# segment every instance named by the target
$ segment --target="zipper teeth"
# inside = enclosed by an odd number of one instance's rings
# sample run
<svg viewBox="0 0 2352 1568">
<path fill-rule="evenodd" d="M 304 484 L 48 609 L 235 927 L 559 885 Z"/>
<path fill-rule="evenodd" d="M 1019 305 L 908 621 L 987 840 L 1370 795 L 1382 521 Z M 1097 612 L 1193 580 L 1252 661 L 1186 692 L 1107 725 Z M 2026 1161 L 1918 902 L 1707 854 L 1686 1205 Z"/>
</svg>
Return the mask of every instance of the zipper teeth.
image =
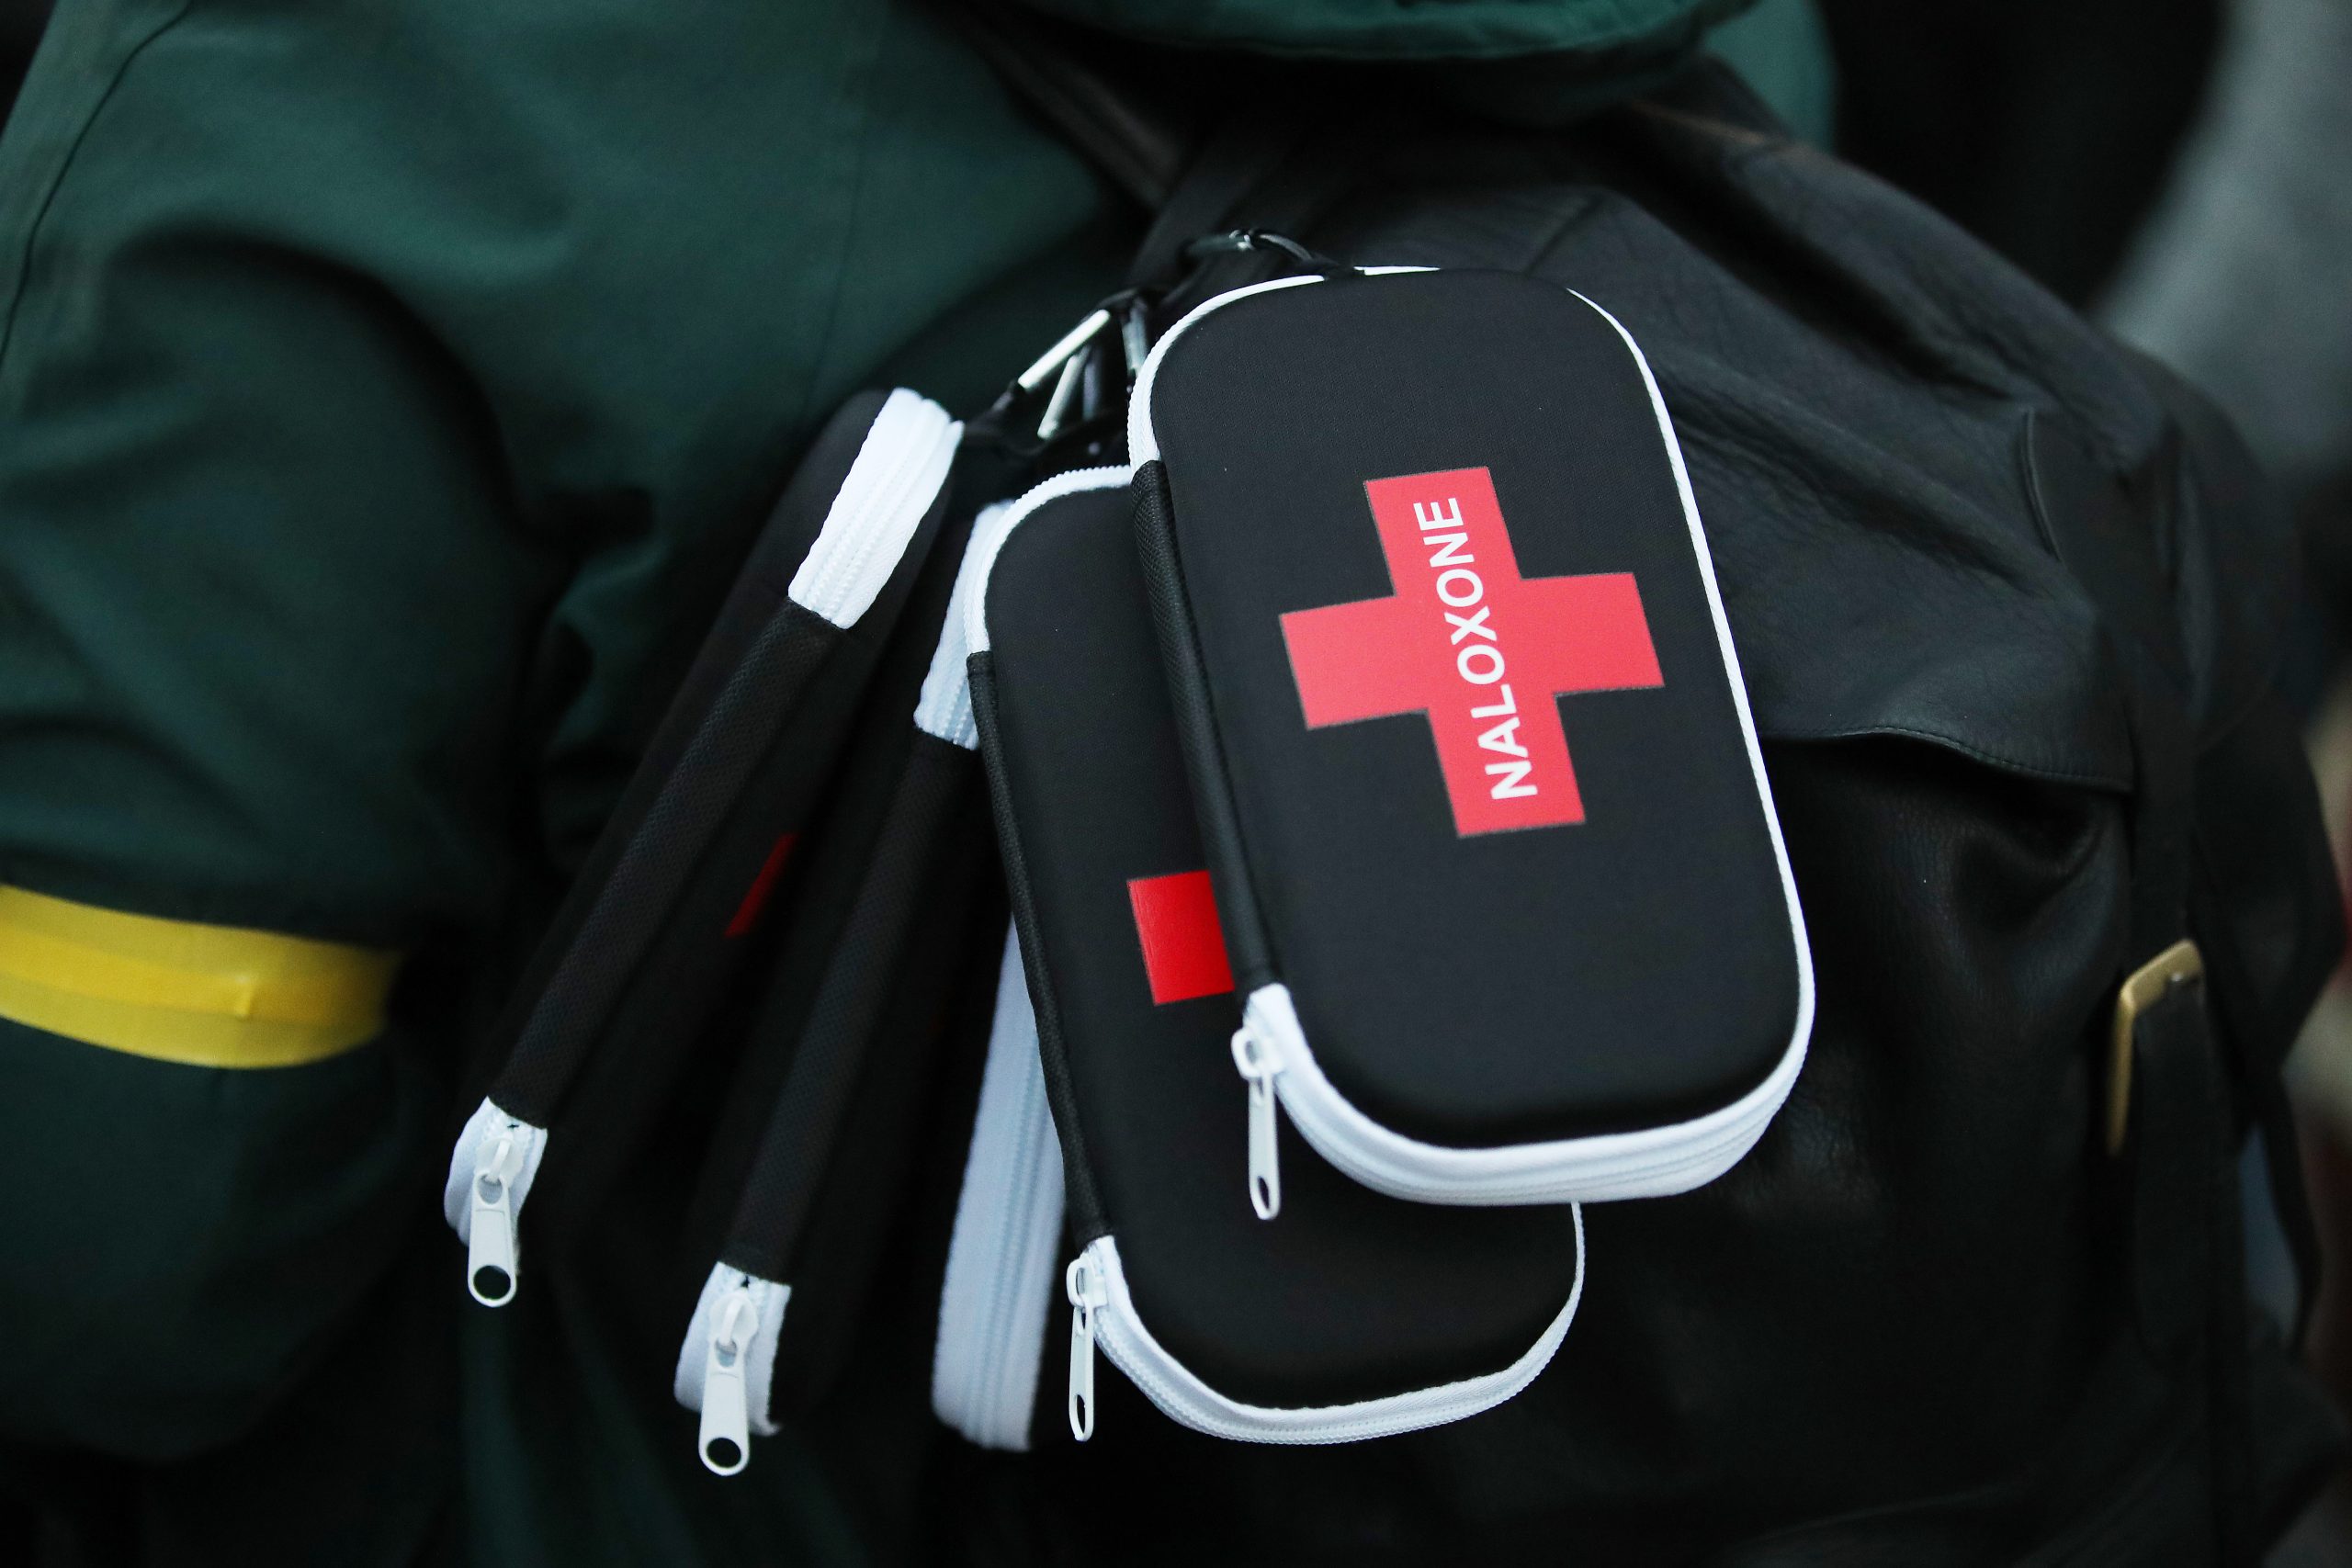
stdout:
<svg viewBox="0 0 2352 1568">
<path fill-rule="evenodd" d="M 1097 1338 L 1106 1354 L 1157 1407 L 1182 1424 L 1212 1436 L 1234 1438 L 1278 1446 L 1317 1446 L 1408 1434 L 1467 1417 L 1499 1401 L 1493 1399 L 1464 1400 L 1459 1411 L 1451 1407 L 1454 1402 L 1440 1397 L 1430 1398 L 1427 1409 L 1405 1416 L 1402 1404 L 1420 1396 L 1402 1396 L 1397 1415 L 1386 1420 L 1340 1418 L 1325 1425 L 1287 1427 L 1278 1431 L 1248 1430 L 1224 1419 L 1213 1407 L 1203 1407 L 1171 1382 L 1160 1376 L 1128 1332 L 1123 1314 L 1098 1308 L 1096 1322 Z"/>
<path fill-rule="evenodd" d="M 1577 1265 L 1567 1303 L 1533 1345 L 1503 1372 L 1329 1409 L 1322 1420 L 1271 1420 L 1267 1417 L 1312 1415 L 1301 1410 L 1271 1411 L 1223 1399 L 1204 1387 L 1192 1387 L 1173 1374 L 1185 1370 L 1134 1320 L 1121 1273 L 1120 1287 L 1094 1314 L 1096 1339 L 1112 1360 L 1163 1413 L 1190 1427 L 1216 1437 L 1282 1446 L 1336 1444 L 1421 1430 L 1474 1416 L 1515 1396 L 1548 1365 L 1580 1303 L 1586 1269 L 1584 1233 L 1580 1207 L 1575 1214 Z M 1092 1267 L 1106 1284 L 1112 1277 L 1105 1265 L 1115 1258 L 1115 1244 L 1106 1235 L 1088 1247 Z"/>
<path fill-rule="evenodd" d="M 928 403 L 901 403 L 894 393 L 869 435 L 876 441 L 892 438 L 905 446 L 903 457 L 881 470 L 870 491 L 857 496 L 844 523 L 846 549 L 819 573 L 820 593 L 829 599 L 839 594 L 849 582 L 865 573 L 888 536 L 879 525 L 902 513 L 908 497 L 937 447 L 939 432 L 945 427 L 944 416 Z"/>
<path fill-rule="evenodd" d="M 1019 1312 L 1026 1265 L 1037 1247 L 1041 1205 L 1022 1201 L 1035 1192 L 1041 1166 L 1047 1155 L 1041 1078 L 1024 1077 L 1016 1135 L 1019 1141 L 1012 1172 L 1011 1213 L 999 1254 L 978 1341 L 967 1378 L 967 1409 L 985 1413 L 994 1437 L 1025 1432 L 1034 1387 L 1025 1398 L 1016 1385 L 1017 1336 L 1023 1332 Z"/>
<path fill-rule="evenodd" d="M 1062 1193 L 1058 1146 L 1048 1111 L 1033 1018 L 1013 932 L 1008 931 L 965 1182 L 959 1195 L 947 1262 L 933 1361 L 934 1409 L 947 1424 L 983 1447 L 1019 1450 L 1027 1448 L 1061 1230 Z"/>
<path fill-rule="evenodd" d="M 1477 1205 L 1625 1199 L 1686 1190 L 1724 1169 L 1752 1145 L 1786 1099 L 1804 1063 L 1810 1020 L 1805 1016 L 1770 1074 L 1735 1105 L 1737 1113 L 1708 1124 L 1719 1112 L 1652 1132 L 1635 1147 L 1609 1149 L 1614 1134 L 1469 1152 L 1424 1145 L 1392 1132 L 1355 1109 L 1324 1076 L 1295 1020 L 1285 987 L 1275 983 L 1253 994 L 1244 1011 L 1250 1026 L 1271 1037 L 1277 1061 L 1276 1093 L 1295 1127 L 1320 1156 L 1363 1185 L 1411 1201 Z"/>
<path fill-rule="evenodd" d="M 854 624 L 871 604 L 889 573 L 876 569 L 885 561 L 894 566 L 944 478 L 962 428 L 934 403 L 902 389 L 892 392 L 874 422 L 814 543 L 786 591 L 794 601 L 842 628 Z"/>
<path fill-rule="evenodd" d="M 904 513 L 910 498 L 936 454 L 945 424 L 933 431 L 922 431 L 913 419 L 907 435 L 910 441 L 926 434 L 933 438 L 922 446 L 910 448 L 905 462 L 888 470 L 862 512 L 856 515 L 857 528 L 850 536 L 854 547 L 842 559 L 837 574 L 840 579 L 854 579 L 865 573 L 889 536 L 881 525 Z M 921 499 L 927 502 L 930 491 L 927 488 Z M 919 412 L 928 415 L 932 411 L 926 406 Z"/>
<path fill-rule="evenodd" d="M 1726 1154 L 1750 1147 L 1781 1103 L 1781 1099 L 1766 1099 L 1703 1139 L 1646 1156 L 1578 1159 L 1566 1156 L 1554 1170 L 1528 1173 L 1518 1179 L 1482 1180 L 1396 1172 L 1391 1161 L 1359 1148 L 1347 1129 L 1311 1108 L 1302 1116 L 1298 1095 L 1284 1092 L 1281 1097 L 1285 1111 L 1312 1146 L 1329 1161 L 1366 1184 L 1408 1199 L 1504 1204 L 1587 1198 L 1594 1189 L 1666 1181 L 1717 1165 Z M 1276 1077 L 1278 1091 L 1288 1086 L 1287 1073 Z"/>
</svg>

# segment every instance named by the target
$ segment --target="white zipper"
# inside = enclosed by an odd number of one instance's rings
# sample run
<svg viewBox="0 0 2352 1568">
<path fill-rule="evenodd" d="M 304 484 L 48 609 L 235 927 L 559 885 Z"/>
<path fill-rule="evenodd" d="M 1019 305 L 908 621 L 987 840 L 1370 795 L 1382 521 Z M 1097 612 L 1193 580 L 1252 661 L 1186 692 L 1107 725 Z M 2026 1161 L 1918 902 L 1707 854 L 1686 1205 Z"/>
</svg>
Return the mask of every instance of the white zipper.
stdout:
<svg viewBox="0 0 2352 1568">
<path fill-rule="evenodd" d="M 705 1466 L 721 1476 L 739 1473 L 748 1464 L 750 1427 L 744 1370 L 748 1352 L 759 1331 L 759 1312 L 749 1292 L 738 1287 L 719 1302 L 707 1336 L 697 1447 Z"/>
<path fill-rule="evenodd" d="M 1480 1148 L 1431 1145 L 1377 1122 L 1346 1099 L 1323 1074 L 1298 1022 L 1287 987 L 1276 983 L 1250 994 L 1234 1047 L 1238 1066 L 1247 1054 L 1263 1065 L 1257 1077 L 1244 1066 L 1250 1121 L 1250 1187 L 1254 1205 L 1269 1173 L 1279 1194 L 1272 1138 L 1261 1131 L 1268 1112 L 1261 1099 L 1266 1080 L 1300 1134 L 1329 1163 L 1363 1185 L 1404 1200 L 1467 1206 L 1614 1201 L 1682 1191 L 1713 1179 L 1737 1162 L 1758 1140 L 1792 1086 L 1804 1062 L 1809 1004 L 1793 1042 L 1767 1078 L 1736 1102 L 1691 1121 L 1623 1133 Z"/>
<path fill-rule="evenodd" d="M 673 1397 L 685 1408 L 699 1412 L 697 1452 L 706 1467 L 722 1476 L 737 1474 L 748 1464 L 751 1435 L 773 1436 L 777 1429 L 770 1416 L 771 1390 L 782 1329 L 792 1294 L 790 1285 L 752 1275 L 722 1262 L 715 1265 L 707 1278 L 680 1345 L 673 1383 Z"/>
<path fill-rule="evenodd" d="M 1064 1210 L 1062 1164 L 1038 1056 L 1036 1028 L 1015 939 L 1008 931 L 988 1055 L 943 1284 L 933 1372 L 933 1408 L 944 1423 L 980 1447 L 1025 1451 L 1045 1346 Z"/>
<path fill-rule="evenodd" d="M 544 1155 L 548 1132 L 510 1114 L 486 1099 L 469 1118 L 454 1148 L 444 1196 L 445 1217 L 468 1248 L 466 1280 L 469 1292 L 484 1306 L 500 1307 L 512 1301 L 519 1283 L 519 1216 Z"/>
<path fill-rule="evenodd" d="M 512 1181 L 524 1164 L 524 1152 L 517 1136 L 505 1133 L 487 1142 L 477 1159 L 472 1181 L 467 1282 L 473 1298 L 486 1305 L 501 1306 L 512 1299 L 516 1286 L 516 1240 Z"/>
<path fill-rule="evenodd" d="M 910 540 L 947 478 L 963 428 L 938 405 L 906 389 L 897 389 L 886 400 L 833 500 L 817 538 L 788 584 L 788 598 L 841 628 L 853 626 L 871 605 L 897 567 Z"/>
<path fill-rule="evenodd" d="M 1069 1423 L 1076 1441 L 1089 1441 L 1094 1430 L 1096 1409 L 1094 1366 L 1098 1314 L 1109 1299 L 1100 1266 L 1092 1261 L 1092 1247 L 1071 1261 L 1065 1271 L 1065 1292 L 1072 1309 L 1066 1404 Z"/>
<path fill-rule="evenodd" d="M 1574 1210 L 1577 1266 L 1568 1300 L 1533 1344 L 1503 1369 L 1455 1382 L 1340 1405 L 1283 1408 L 1247 1404 L 1218 1393 L 1159 1343 L 1136 1314 L 1113 1236 L 1101 1236 L 1087 1247 L 1067 1270 L 1066 1292 L 1072 1306 L 1069 1415 L 1073 1434 L 1082 1442 L 1091 1436 L 1094 1420 L 1094 1351 L 1098 1347 L 1159 1409 L 1181 1424 L 1208 1435 L 1232 1440 L 1295 1445 L 1349 1442 L 1396 1435 L 1460 1420 L 1491 1408 L 1522 1391 L 1551 1360 L 1576 1314 L 1585 1279 L 1585 1245 L 1580 1209 Z"/>
</svg>

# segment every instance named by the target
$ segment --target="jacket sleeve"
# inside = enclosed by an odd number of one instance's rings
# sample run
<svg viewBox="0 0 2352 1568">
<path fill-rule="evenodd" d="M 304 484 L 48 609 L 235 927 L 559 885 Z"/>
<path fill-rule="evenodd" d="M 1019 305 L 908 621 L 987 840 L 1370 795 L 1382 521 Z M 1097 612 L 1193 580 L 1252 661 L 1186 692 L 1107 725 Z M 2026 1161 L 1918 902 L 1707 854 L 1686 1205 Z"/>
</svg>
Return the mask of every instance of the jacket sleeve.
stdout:
<svg viewBox="0 0 2352 1568">
<path fill-rule="evenodd" d="M 228 5 L 222 0 L 64 0 L 0 146 L 0 1438 L 153 1458 L 192 1452 L 240 1432 L 319 1354 L 434 1205 L 448 1062 L 524 931 L 513 911 L 557 882 L 606 811 L 749 531 L 811 428 L 843 393 L 971 299 L 1012 346 L 1050 339 L 1102 277 L 1064 266 L 1037 298 L 1001 287 L 1041 254 L 1101 243 L 1103 197 L 1081 163 L 1024 122 L 984 69 L 902 6 L 719 3 L 684 17 L 620 0 Z M 254 1034 L 194 1014 L 279 1007 L 284 987 L 238 1002 L 194 959 L 140 993 L 138 921 L 181 932 L 188 953 L 261 949 L 405 967 L 373 1024 L 300 1059 L 189 1047 L 187 1035 Z M 77 964 L 148 1010 L 130 1040 L 74 1005 L 11 1005 L 8 954 L 38 990 L 62 974 L 10 924 L 10 897 L 92 934 Z M 61 1370 L 66 1345 L 106 1343 L 103 1375 Z"/>
</svg>

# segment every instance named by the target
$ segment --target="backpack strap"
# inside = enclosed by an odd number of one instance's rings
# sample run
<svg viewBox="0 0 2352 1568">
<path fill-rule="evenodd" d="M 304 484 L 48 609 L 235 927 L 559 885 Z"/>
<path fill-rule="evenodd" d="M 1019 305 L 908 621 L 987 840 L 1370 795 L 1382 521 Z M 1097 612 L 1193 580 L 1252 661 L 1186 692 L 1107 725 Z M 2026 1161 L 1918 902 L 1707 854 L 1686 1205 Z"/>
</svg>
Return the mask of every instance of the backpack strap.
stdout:
<svg viewBox="0 0 2352 1568">
<path fill-rule="evenodd" d="M 1077 151 L 1148 212 L 1159 210 L 1173 191 L 1199 140 L 1199 120 L 1182 96 L 1151 89 L 1134 67 L 1101 40 L 992 0 L 952 0 L 935 6 L 938 15 Z"/>
<path fill-rule="evenodd" d="M 1204 138 L 1199 151 L 1159 208 L 1130 266 L 1127 282 L 1133 287 L 1170 281 L 1182 270 L 1184 246 L 1202 235 L 1234 227 L 1234 215 L 1274 170 L 1294 153 L 1305 137 L 1305 128 L 1294 119 L 1254 114 L 1229 118 Z"/>
<path fill-rule="evenodd" d="M 2208 959 L 2234 959 L 2231 935 L 2201 909 L 2195 852 L 2196 740 L 2188 711 L 2189 674 L 2159 542 L 2179 457 L 2177 446 L 2129 479 L 2111 474 L 2055 417 L 2029 414 L 2022 454 L 2036 514 L 2051 547 L 2094 602 L 2124 694 L 2136 765 L 2131 816 L 2132 877 L 2124 978 L 2118 989 L 2110 1032 L 2106 1147 L 2124 1162 L 2131 1298 L 2143 1343 L 2157 1364 L 2201 1368 L 2211 1441 L 2214 1524 L 2221 1562 L 2249 1565 L 2257 1559 L 2257 1508 L 2235 1108 L 2207 1003 L 2222 1001 L 2229 987 L 2208 985 Z"/>
<path fill-rule="evenodd" d="M 2237 1060 L 2238 1078 L 2262 1138 L 2267 1190 L 2288 1247 L 2296 1279 L 2295 1314 L 2289 1327 L 2289 1345 L 2300 1350 L 2307 1334 L 2324 1272 L 2324 1253 L 2305 1180 L 2299 1129 L 2287 1089 L 2284 1065 L 2299 1020 L 2278 1018 L 2250 972 L 2247 959 L 2224 915 L 2223 879 L 2215 863 L 2216 847 L 2203 831 L 2199 832 L 2191 909 L 2209 912 L 2195 922 L 2206 938 L 2201 943 L 2208 987 Z M 2276 735 L 2271 743 L 2301 763 L 2300 735 L 2284 714 L 2267 716 Z M 2324 981 L 2324 975 L 2275 987 L 2299 998 L 2311 996 Z M 2312 945 L 2324 961 L 2343 952 L 2341 941 Z M 2341 908 L 2333 898 L 2315 906 L 2324 911 Z"/>
<path fill-rule="evenodd" d="M 936 10 L 1027 104 L 1153 218 L 1129 271 L 1129 286 L 1172 283 L 1186 273 L 1184 245 L 1201 235 L 1237 226 L 1237 216 L 1247 207 L 1257 228 L 1302 227 L 1359 169 L 1393 118 L 1351 125 L 1344 135 L 1309 133 L 1325 128 L 1338 108 L 1329 73 L 1298 62 L 1181 53 L 1101 37 L 994 0 L 952 0 Z M 1264 256 L 1238 259 L 1218 276 L 1263 270 Z M 1298 156 L 1311 141 L 1312 158 Z"/>
</svg>

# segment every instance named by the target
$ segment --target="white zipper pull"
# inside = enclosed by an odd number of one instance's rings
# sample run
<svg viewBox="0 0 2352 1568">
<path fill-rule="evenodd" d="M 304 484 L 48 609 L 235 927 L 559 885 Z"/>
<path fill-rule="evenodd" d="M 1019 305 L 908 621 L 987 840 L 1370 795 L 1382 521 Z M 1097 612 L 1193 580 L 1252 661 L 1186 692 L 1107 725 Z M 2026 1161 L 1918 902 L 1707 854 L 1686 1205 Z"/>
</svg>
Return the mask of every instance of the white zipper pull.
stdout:
<svg viewBox="0 0 2352 1568">
<path fill-rule="evenodd" d="M 1091 1260 L 1082 1252 L 1066 1269 L 1066 1293 L 1073 1309 L 1068 1383 L 1068 1416 L 1074 1438 L 1081 1443 L 1090 1439 L 1094 1427 L 1095 1311 L 1107 1303 L 1107 1291 Z"/>
<path fill-rule="evenodd" d="M 758 1311 L 749 1292 L 738 1288 L 721 1299 L 713 1314 L 703 1382 L 698 1448 L 704 1465 L 715 1473 L 727 1477 L 740 1472 L 748 1462 L 749 1425 L 744 1365 L 745 1356 L 758 1331 Z"/>
<path fill-rule="evenodd" d="M 1281 1190 L 1274 1077 L 1283 1068 L 1269 1042 L 1247 1023 L 1232 1036 L 1231 1050 L 1238 1068 L 1249 1086 L 1249 1190 L 1253 1210 L 1261 1220 L 1271 1220 L 1281 1212 Z"/>
<path fill-rule="evenodd" d="M 499 1307 L 512 1300 L 516 1289 L 518 1263 L 512 1180 L 524 1165 L 524 1147 L 515 1134 L 510 1130 L 485 1141 L 478 1155 L 470 1191 L 467 1283 L 473 1299 L 487 1306 Z"/>
</svg>

